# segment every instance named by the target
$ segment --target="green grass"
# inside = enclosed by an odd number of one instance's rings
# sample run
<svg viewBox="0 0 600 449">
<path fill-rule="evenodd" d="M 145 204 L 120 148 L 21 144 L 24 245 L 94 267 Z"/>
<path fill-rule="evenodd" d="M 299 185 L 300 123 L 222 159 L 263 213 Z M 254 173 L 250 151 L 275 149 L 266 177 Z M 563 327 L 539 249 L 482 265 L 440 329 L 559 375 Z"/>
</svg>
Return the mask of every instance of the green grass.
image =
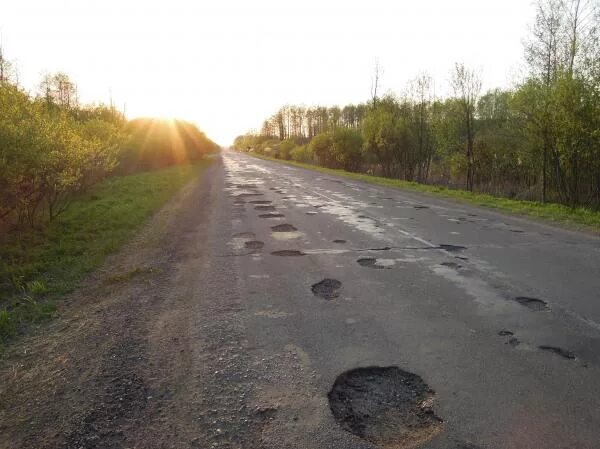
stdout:
<svg viewBox="0 0 600 449">
<path fill-rule="evenodd" d="M 125 176 L 109 178 L 78 199 L 60 216 L 42 229 L 11 233 L 0 241 L 0 344 L 12 337 L 29 324 L 46 320 L 56 315 L 55 300 L 74 289 L 84 276 L 100 266 L 107 256 L 114 252 L 130 238 L 150 216 L 197 173 L 211 162 L 206 160 L 192 166 L 175 167 Z"/>
<path fill-rule="evenodd" d="M 462 190 L 451 189 L 439 186 L 429 185 L 395 179 L 350 172 L 339 169 L 331 169 L 313 165 L 291 161 L 285 161 L 261 155 L 251 153 L 252 156 L 289 165 L 378 185 L 398 188 L 420 192 L 492 209 L 505 212 L 542 219 L 554 223 L 578 228 L 582 228 L 595 233 L 600 233 L 600 212 L 584 208 L 574 208 L 554 203 L 543 204 L 539 202 L 508 199 L 494 196 L 488 194 L 474 193 Z"/>
</svg>

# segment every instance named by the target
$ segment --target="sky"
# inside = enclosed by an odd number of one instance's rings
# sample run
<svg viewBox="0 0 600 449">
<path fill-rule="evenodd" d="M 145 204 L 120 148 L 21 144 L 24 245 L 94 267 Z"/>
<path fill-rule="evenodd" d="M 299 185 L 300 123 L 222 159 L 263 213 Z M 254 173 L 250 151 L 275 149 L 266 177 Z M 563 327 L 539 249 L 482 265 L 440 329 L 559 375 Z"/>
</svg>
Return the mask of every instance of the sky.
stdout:
<svg viewBox="0 0 600 449">
<path fill-rule="evenodd" d="M 534 16 L 534 7 L 530 0 L 294 0 L 167 0 L 7 0 L 0 9 L 0 33 L 5 56 L 17 64 L 20 84 L 35 94 L 42 73 L 64 71 L 77 83 L 80 100 L 87 103 L 112 101 L 130 117 L 151 116 L 186 119 L 195 123 L 214 140 L 223 145 L 230 144 L 235 136 L 260 127 L 262 121 L 284 104 L 331 105 L 363 102 L 369 98 L 374 67 L 377 61 L 382 68 L 381 91 L 401 93 L 410 79 L 425 71 L 434 77 L 437 94 L 448 93 L 450 74 L 455 62 L 463 62 L 481 73 L 484 88 L 508 87 L 518 79 L 523 64 L 523 44 Z"/>
</svg>

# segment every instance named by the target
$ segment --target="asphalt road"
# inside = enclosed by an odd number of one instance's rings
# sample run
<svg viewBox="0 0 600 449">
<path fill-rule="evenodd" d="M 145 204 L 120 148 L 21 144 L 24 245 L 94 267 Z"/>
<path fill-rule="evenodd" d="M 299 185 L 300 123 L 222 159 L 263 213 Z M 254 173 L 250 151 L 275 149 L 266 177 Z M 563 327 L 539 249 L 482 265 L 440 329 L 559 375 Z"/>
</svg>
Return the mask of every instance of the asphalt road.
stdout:
<svg viewBox="0 0 600 449">
<path fill-rule="evenodd" d="M 59 304 L 59 317 L 11 344 L 0 362 L 0 449 L 164 449 L 169 448 L 300 449 L 595 449 L 600 448 L 600 244 L 599 238 L 406 191 L 363 184 L 226 151 L 169 201 L 136 236 Z"/>
<path fill-rule="evenodd" d="M 433 412 L 444 423 L 424 438 L 423 448 L 600 448 L 600 238 L 420 194 L 366 184 L 225 151 L 223 157 L 225 178 L 218 204 L 222 211 L 220 229 L 230 229 L 230 239 L 217 256 L 230 259 L 231 280 L 240 294 L 244 318 L 244 340 L 263 374 L 254 387 L 256 398 L 274 415 L 265 423 L 261 436 L 262 447 L 373 448 L 370 442 L 341 429 L 332 416 L 327 395 L 339 374 L 355 368 L 396 366 L 421 377 L 433 391 Z M 320 297 L 317 283 L 325 279 L 337 280 Z M 272 253 L 283 250 L 300 251 L 303 255 L 278 256 Z M 386 447 L 410 447 L 415 443 L 405 439 Z M 265 213 L 282 216 L 265 218 Z"/>
</svg>

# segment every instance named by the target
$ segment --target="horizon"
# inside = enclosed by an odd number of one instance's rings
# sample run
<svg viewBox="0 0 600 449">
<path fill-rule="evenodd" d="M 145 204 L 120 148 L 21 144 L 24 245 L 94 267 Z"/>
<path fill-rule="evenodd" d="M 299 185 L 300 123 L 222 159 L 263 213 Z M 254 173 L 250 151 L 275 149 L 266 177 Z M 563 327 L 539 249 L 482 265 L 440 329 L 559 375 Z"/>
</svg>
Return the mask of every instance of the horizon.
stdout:
<svg viewBox="0 0 600 449">
<path fill-rule="evenodd" d="M 416 4 L 389 5 L 379 1 L 367 6 L 359 2 L 332 2 L 325 7 L 313 0 L 298 5 L 290 5 L 264 0 L 251 5 L 235 0 L 230 0 L 217 5 L 188 5 L 182 0 L 166 4 L 157 1 L 120 3 L 110 0 L 101 4 L 76 4 L 62 0 L 51 5 L 38 0 L 27 0 L 9 6 L 0 22 L 4 55 L 17 65 L 21 87 L 34 94 L 43 73 L 64 72 L 76 83 L 81 103 L 112 103 L 129 118 L 144 117 L 175 118 L 194 122 L 212 139 L 227 147 L 236 136 L 260 127 L 262 121 L 285 104 L 340 105 L 364 102 L 369 98 L 373 71 L 378 61 L 383 71 L 379 92 L 400 94 L 408 81 L 425 71 L 433 77 L 438 95 L 448 94 L 448 78 L 455 62 L 463 62 L 481 73 L 484 89 L 508 87 L 518 81 L 523 60 L 523 42 L 534 17 L 533 3 L 516 0 L 483 3 L 473 0 L 461 0 L 452 4 L 437 0 Z"/>
</svg>

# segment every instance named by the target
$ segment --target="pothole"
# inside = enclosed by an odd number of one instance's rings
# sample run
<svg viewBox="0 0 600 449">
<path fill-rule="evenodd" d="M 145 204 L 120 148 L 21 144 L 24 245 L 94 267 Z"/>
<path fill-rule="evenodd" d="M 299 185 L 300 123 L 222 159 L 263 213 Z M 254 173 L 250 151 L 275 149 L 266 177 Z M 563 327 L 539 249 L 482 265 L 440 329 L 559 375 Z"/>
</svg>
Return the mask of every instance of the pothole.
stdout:
<svg viewBox="0 0 600 449">
<path fill-rule="evenodd" d="M 548 351 L 556 354 L 564 358 L 569 360 L 573 360 L 576 359 L 576 355 L 572 352 L 559 347 L 546 345 L 543 345 L 539 346 L 540 351 L 541 350 Z"/>
<path fill-rule="evenodd" d="M 280 218 L 285 216 L 284 214 L 278 213 L 269 213 L 265 214 L 261 214 L 260 213 L 259 218 Z"/>
<path fill-rule="evenodd" d="M 515 334 L 512 331 L 508 330 L 502 330 L 498 332 L 499 337 L 500 336 L 512 336 Z"/>
<path fill-rule="evenodd" d="M 339 296 L 339 290 L 342 285 L 340 281 L 333 279 L 324 279 L 317 283 L 312 285 L 311 289 L 314 295 L 321 297 L 328 300 L 336 298 Z"/>
<path fill-rule="evenodd" d="M 376 265 L 377 259 L 375 258 L 361 258 L 357 260 L 357 263 L 362 266 L 377 269 L 382 269 L 385 267 L 378 265 Z"/>
<path fill-rule="evenodd" d="M 441 265 L 449 268 L 458 269 L 462 268 L 462 265 L 459 264 L 455 262 L 442 262 Z"/>
<path fill-rule="evenodd" d="M 521 342 L 518 338 L 514 337 L 512 337 L 508 340 L 507 344 L 508 344 L 513 347 L 519 346 Z"/>
<path fill-rule="evenodd" d="M 309 211 L 305 213 L 307 214 L 305 215 L 315 215 L 318 213 L 313 211 Z"/>
<path fill-rule="evenodd" d="M 340 244 L 345 244 L 346 242 L 346 240 L 341 239 L 340 239 L 333 240 L 333 243 Z"/>
<path fill-rule="evenodd" d="M 303 256 L 306 254 L 298 250 L 277 250 L 279 251 L 275 251 L 271 252 L 272 255 L 284 257 L 294 257 Z"/>
<path fill-rule="evenodd" d="M 438 248 L 450 252 L 459 252 L 468 249 L 464 246 L 451 244 L 440 244 Z"/>
<path fill-rule="evenodd" d="M 251 200 L 253 201 L 249 201 L 249 203 L 254 204 L 271 204 L 272 202 L 273 201 L 263 200 Z"/>
<path fill-rule="evenodd" d="M 533 311 L 543 311 L 550 310 L 546 302 L 546 301 L 536 298 L 523 296 L 515 297 L 515 301 Z"/>
<path fill-rule="evenodd" d="M 272 232 L 292 232 L 297 231 L 297 228 L 290 224 L 279 224 L 281 225 L 276 225 L 271 227 Z"/>
<path fill-rule="evenodd" d="M 421 205 L 414 205 L 413 207 L 416 209 L 429 209 L 429 206 Z"/>
<path fill-rule="evenodd" d="M 353 369 L 342 374 L 338 377 L 328 395 L 330 408 L 336 421 L 343 429 L 382 448 L 414 448 L 428 441 L 442 429 L 442 420 L 435 415 L 433 409 L 434 393 L 420 376 L 392 366 L 393 367 L 369 367 Z"/>
<path fill-rule="evenodd" d="M 264 242 L 260 241 L 251 240 L 244 243 L 245 248 L 249 249 L 254 250 L 262 249 L 264 246 Z"/>
<path fill-rule="evenodd" d="M 276 209 L 274 206 L 270 205 L 257 205 L 253 208 L 256 210 L 269 211 L 275 211 Z"/>
</svg>

